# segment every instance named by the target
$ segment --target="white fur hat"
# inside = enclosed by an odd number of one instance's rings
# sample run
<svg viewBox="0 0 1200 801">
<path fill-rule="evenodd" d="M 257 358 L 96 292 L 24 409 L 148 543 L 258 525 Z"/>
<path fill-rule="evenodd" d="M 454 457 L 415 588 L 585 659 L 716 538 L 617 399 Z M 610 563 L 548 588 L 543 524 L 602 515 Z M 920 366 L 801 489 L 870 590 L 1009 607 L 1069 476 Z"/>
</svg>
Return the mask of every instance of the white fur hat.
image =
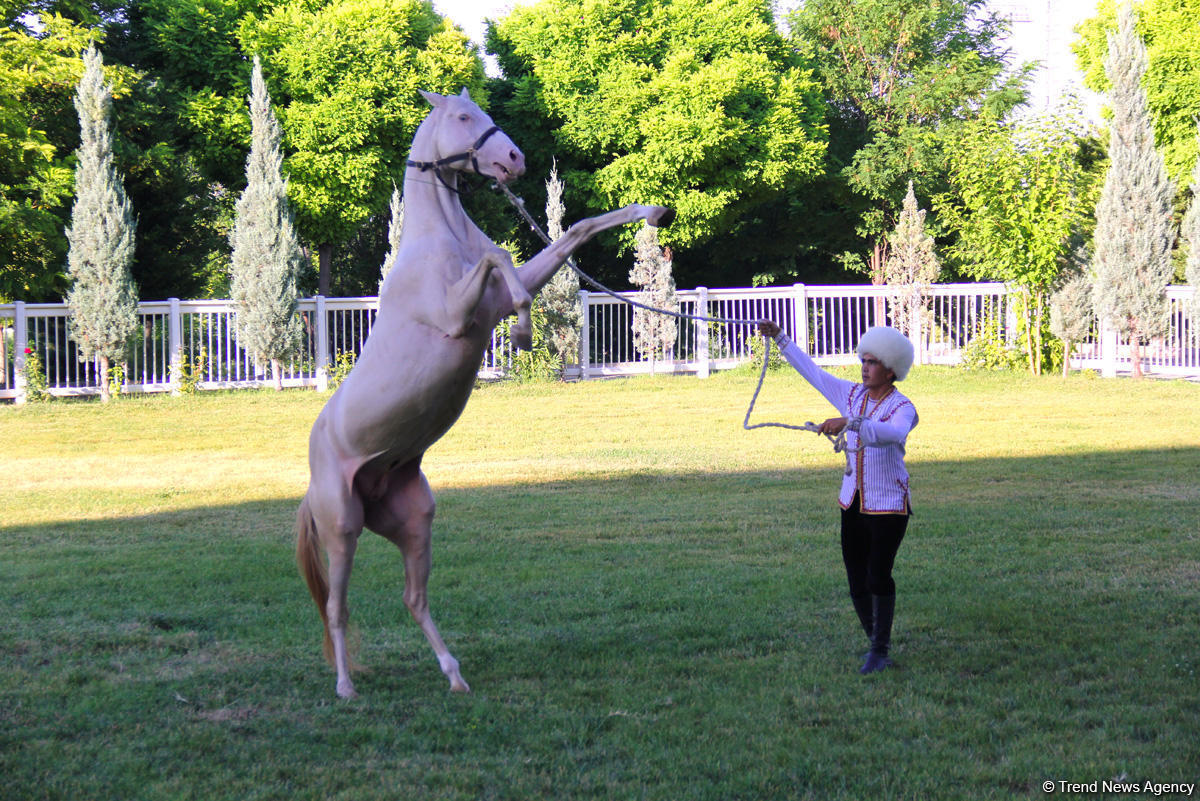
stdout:
<svg viewBox="0 0 1200 801">
<path fill-rule="evenodd" d="M 867 330 L 858 342 L 856 352 L 860 359 L 864 354 L 869 353 L 878 359 L 895 374 L 897 381 L 902 380 L 907 376 L 914 359 L 914 349 L 910 340 L 897 329 L 886 326 L 876 326 Z"/>
</svg>

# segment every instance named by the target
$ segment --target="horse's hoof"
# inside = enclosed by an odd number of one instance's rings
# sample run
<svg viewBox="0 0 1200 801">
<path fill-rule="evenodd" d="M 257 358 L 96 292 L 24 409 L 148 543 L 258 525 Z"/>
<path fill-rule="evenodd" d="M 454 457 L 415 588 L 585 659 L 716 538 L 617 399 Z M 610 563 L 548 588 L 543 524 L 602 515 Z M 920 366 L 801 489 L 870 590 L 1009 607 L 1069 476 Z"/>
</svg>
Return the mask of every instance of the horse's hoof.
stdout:
<svg viewBox="0 0 1200 801">
<path fill-rule="evenodd" d="M 532 336 L 531 325 L 528 323 L 518 323 L 511 326 L 509 330 L 510 336 L 515 347 L 520 350 L 528 351 L 532 350 Z"/>
<path fill-rule="evenodd" d="M 673 208 L 665 207 L 658 207 L 658 211 L 651 215 L 648 221 L 653 227 L 667 227 L 676 219 L 676 212 Z"/>
<path fill-rule="evenodd" d="M 462 693 L 469 693 L 471 690 L 461 675 L 458 661 L 448 653 L 439 658 L 440 666 L 445 676 L 449 679 L 451 692 Z"/>
<path fill-rule="evenodd" d="M 336 690 L 338 697 L 345 699 L 351 699 L 356 698 L 358 694 L 352 684 L 348 682 L 344 684 L 339 682 Z"/>
</svg>

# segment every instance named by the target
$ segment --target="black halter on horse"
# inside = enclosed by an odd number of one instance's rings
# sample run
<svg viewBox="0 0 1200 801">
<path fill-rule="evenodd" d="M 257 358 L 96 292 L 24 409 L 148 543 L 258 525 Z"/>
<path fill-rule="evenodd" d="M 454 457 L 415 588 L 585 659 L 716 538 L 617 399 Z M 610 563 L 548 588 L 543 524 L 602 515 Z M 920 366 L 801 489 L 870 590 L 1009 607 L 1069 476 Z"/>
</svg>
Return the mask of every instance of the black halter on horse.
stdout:
<svg viewBox="0 0 1200 801">
<path fill-rule="evenodd" d="M 442 175 L 440 168 L 461 161 L 469 160 L 475 173 L 481 175 L 476 156 L 477 152 L 492 135 L 500 131 L 498 126 L 493 125 L 477 138 L 473 144 L 466 151 L 442 158 L 436 161 L 415 161 L 410 159 L 405 162 L 408 167 L 416 167 L 422 172 L 433 170 L 439 181 L 450 190 L 461 193 L 459 189 L 449 183 Z"/>
</svg>

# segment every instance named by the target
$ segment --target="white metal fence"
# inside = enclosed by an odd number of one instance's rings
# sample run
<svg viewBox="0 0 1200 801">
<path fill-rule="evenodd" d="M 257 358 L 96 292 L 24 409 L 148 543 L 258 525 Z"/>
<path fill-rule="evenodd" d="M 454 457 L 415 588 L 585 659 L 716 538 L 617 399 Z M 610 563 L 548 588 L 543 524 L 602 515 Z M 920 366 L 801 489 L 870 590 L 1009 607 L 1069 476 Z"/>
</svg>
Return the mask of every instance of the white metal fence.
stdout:
<svg viewBox="0 0 1200 801">
<path fill-rule="evenodd" d="M 173 299 L 139 304 L 140 325 L 123 366 L 123 392 L 176 392 L 186 376 L 201 390 L 261 386 L 270 379 L 238 344 L 232 304 L 227 301 L 182 301 Z M 855 342 L 869 326 L 889 323 L 894 300 L 887 286 L 795 286 L 748 289 L 697 289 L 677 292 L 683 313 L 727 318 L 776 320 L 823 365 L 853 363 Z M 728 368 L 751 358 L 755 326 L 678 321 L 674 350 L 653 364 L 633 349 L 632 308 L 613 297 L 581 291 L 584 321 L 578 363 L 567 366 L 566 377 L 584 379 L 645 373 L 652 371 L 707 375 L 711 370 Z M 95 362 L 80 362 L 67 332 L 68 311 L 64 304 L 0 304 L 0 399 L 24 399 L 26 356 L 38 355 L 49 392 L 59 396 L 97 394 L 99 369 Z M 979 335 L 1015 340 L 1017 294 L 996 283 L 934 285 L 920 311 L 920 333 L 913 336 L 918 363 L 954 364 L 961 361 L 963 348 Z M 284 368 L 283 386 L 327 387 L 328 368 L 343 354 L 357 355 L 368 337 L 378 306 L 378 298 L 314 298 L 299 302 L 304 334 L 300 351 Z M 1143 369 L 1152 374 L 1200 377 L 1200 345 L 1189 326 L 1187 303 L 1194 289 L 1172 286 L 1167 292 L 1172 321 L 1169 335 L 1142 349 Z M 1077 349 L 1071 366 L 1112 376 L 1133 369 L 1129 340 L 1098 327 Z M 512 346 L 496 332 L 479 373 L 485 378 L 502 377 L 512 366 Z"/>
</svg>

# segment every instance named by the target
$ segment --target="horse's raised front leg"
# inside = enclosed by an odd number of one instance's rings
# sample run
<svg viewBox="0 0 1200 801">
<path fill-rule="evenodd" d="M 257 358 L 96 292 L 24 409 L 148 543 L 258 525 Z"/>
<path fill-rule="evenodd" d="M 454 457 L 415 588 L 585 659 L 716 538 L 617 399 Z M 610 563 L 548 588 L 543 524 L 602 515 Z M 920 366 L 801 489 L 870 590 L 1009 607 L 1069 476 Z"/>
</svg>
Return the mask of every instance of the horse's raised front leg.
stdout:
<svg viewBox="0 0 1200 801">
<path fill-rule="evenodd" d="M 509 334 L 515 347 L 522 350 L 532 350 L 532 325 L 530 313 L 532 302 L 531 294 L 522 281 L 509 259 L 505 264 L 499 264 L 498 268 L 512 299 L 513 309 L 517 316 L 517 322 L 509 327 Z"/>
<path fill-rule="evenodd" d="M 470 688 L 462 677 L 458 663 L 444 642 L 431 616 L 427 596 L 427 584 L 431 568 L 431 535 L 435 504 L 432 492 L 417 459 L 389 473 L 384 494 L 366 506 L 366 526 L 394 543 L 401 549 L 405 564 L 404 602 L 435 652 L 440 668 L 450 682 L 450 689 L 455 692 L 469 692 Z"/>
<path fill-rule="evenodd" d="M 620 209 L 576 222 L 556 240 L 519 268 L 518 272 L 527 292 L 534 293 L 538 292 L 573 252 L 600 232 L 643 219 L 655 227 L 665 227 L 675 219 L 675 211 L 667 207 L 649 205 L 631 204 Z"/>
<path fill-rule="evenodd" d="M 493 270 L 499 270 L 512 302 L 512 310 L 518 315 L 518 321 L 509 331 L 517 348 L 529 350 L 532 344 L 532 328 L 530 316 L 531 296 L 513 267 L 511 256 L 507 251 L 497 248 L 485 253 L 474 267 L 459 280 L 447 288 L 440 304 L 426 304 L 418 314 L 430 315 L 433 309 L 441 309 L 440 319 L 428 316 L 424 321 L 455 338 L 463 336 L 474 320 L 479 305 L 487 289 Z"/>
<path fill-rule="evenodd" d="M 417 319 L 436 328 L 452 338 L 463 337 L 474 322 L 477 310 L 487 290 L 492 271 L 496 269 L 513 271 L 511 256 L 504 250 L 497 248 L 488 251 L 458 280 L 449 284 L 437 284 L 436 295 L 425 294 L 424 302 L 414 304 L 413 314 Z M 436 285 L 430 283 L 428 292 Z"/>
</svg>

